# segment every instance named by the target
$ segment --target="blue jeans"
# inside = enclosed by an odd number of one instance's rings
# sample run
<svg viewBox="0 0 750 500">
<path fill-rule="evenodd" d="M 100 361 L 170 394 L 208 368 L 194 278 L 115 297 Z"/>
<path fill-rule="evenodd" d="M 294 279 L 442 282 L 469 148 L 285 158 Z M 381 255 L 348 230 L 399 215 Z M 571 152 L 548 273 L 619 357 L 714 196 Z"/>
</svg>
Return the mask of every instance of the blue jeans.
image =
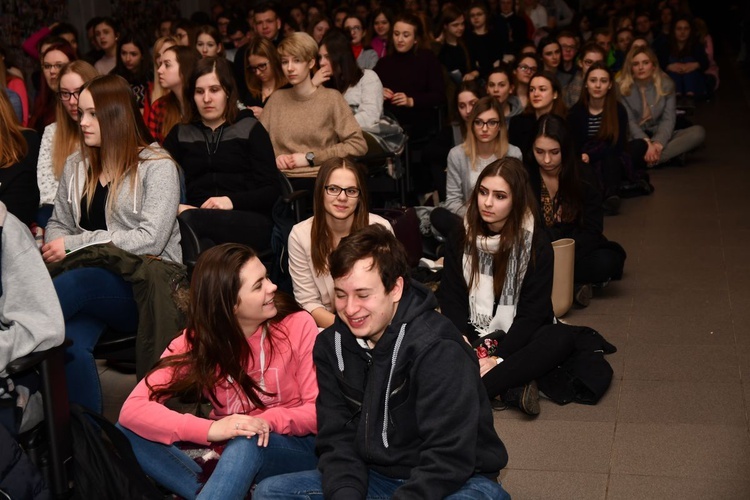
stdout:
<svg viewBox="0 0 750 500">
<path fill-rule="evenodd" d="M 322 477 L 318 470 L 281 475 L 268 479 L 257 485 L 253 493 L 253 500 L 323 500 Z M 499 483 L 479 475 L 474 475 L 459 490 L 444 498 L 448 500 L 510 500 L 510 496 Z M 370 469 L 368 483 L 367 500 L 391 499 L 397 488 L 404 484 L 407 480 L 389 478 Z"/>
<path fill-rule="evenodd" d="M 135 454 L 144 472 L 165 488 L 186 499 L 244 499 L 252 484 L 272 476 L 294 472 L 315 469 L 317 462 L 314 449 L 314 436 L 299 437 L 270 433 L 268 447 L 258 447 L 257 438 L 237 438 L 229 440 L 210 478 L 203 484 L 200 479 L 202 468 L 175 445 L 167 445 L 147 440 L 117 424 L 129 439 Z"/>
<path fill-rule="evenodd" d="M 97 369 L 92 350 L 107 327 L 128 336 L 137 330 L 138 322 L 138 312 L 137 305 L 133 297 L 132 286 L 118 275 L 103 268 L 92 267 L 69 270 L 55 277 L 53 281 L 60 303 L 65 321 L 66 337 L 74 342 L 66 351 L 66 373 L 69 399 L 99 413 L 103 410 L 101 387 Z"/>
</svg>

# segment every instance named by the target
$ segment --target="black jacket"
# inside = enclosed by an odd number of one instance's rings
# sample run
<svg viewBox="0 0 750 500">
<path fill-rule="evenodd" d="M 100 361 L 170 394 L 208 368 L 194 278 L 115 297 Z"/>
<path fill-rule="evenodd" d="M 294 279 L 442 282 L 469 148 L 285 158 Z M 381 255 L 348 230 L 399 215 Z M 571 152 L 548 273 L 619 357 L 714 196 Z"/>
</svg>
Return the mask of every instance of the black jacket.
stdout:
<svg viewBox="0 0 750 500">
<path fill-rule="evenodd" d="M 40 144 L 39 137 L 35 131 L 28 129 L 23 129 L 22 134 L 27 143 L 27 154 L 17 163 L 0 169 L 0 199 L 6 206 L 8 210 L 26 225 L 30 225 L 36 218 L 40 195 L 37 182 L 37 163 Z"/>
<path fill-rule="evenodd" d="M 433 309 L 438 305 L 431 292 L 415 281 L 405 291 L 393 320 L 373 350 L 363 348 L 339 318 L 316 339 L 314 354 L 320 392 L 317 401 L 318 426 L 317 447 L 325 497 L 329 499 L 365 498 L 367 490 L 369 469 L 392 478 L 407 479 L 396 492 L 393 498 L 435 499 L 444 497 L 456 491 L 473 475 L 482 474 L 494 480 L 507 462 L 507 451 L 495 431 L 489 401 L 479 375 L 477 357 L 449 321 Z"/>
<path fill-rule="evenodd" d="M 554 255 L 549 239 L 543 230 L 536 226 L 532 246 L 532 255 L 523 281 L 514 319 L 512 325 L 498 346 L 497 355 L 502 358 L 506 358 L 528 344 L 534 333 L 543 325 L 552 324 L 554 317 L 551 300 L 554 265 Z M 468 288 L 463 273 L 463 247 L 456 237 L 446 247 L 443 275 L 438 294 L 442 313 L 452 321 L 456 327 L 472 341 L 478 337 L 469 321 L 469 309 Z"/>
<path fill-rule="evenodd" d="M 213 132 L 200 121 L 174 126 L 162 144 L 185 172 L 187 204 L 198 207 L 210 197 L 219 196 L 228 196 L 232 202 L 235 210 L 253 211 L 270 216 L 273 205 L 280 194 L 280 189 L 274 152 L 268 133 L 249 110 L 241 111 L 233 124 L 223 124 Z"/>
</svg>

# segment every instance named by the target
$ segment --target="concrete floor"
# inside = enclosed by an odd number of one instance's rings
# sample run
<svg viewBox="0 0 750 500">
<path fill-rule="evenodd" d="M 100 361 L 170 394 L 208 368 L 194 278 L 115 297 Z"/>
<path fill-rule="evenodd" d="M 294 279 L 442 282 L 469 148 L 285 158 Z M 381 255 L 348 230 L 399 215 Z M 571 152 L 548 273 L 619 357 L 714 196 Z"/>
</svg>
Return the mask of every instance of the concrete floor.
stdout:
<svg viewBox="0 0 750 500">
<path fill-rule="evenodd" d="M 748 417 L 750 402 L 750 258 L 750 218 L 747 207 L 750 173 L 743 146 L 750 142 L 749 86 L 732 67 L 722 67 L 722 87 L 715 101 L 699 106 L 694 119 L 708 129 L 706 147 L 689 157 L 688 166 L 660 169 L 651 173 L 656 192 L 649 197 L 624 200 L 620 215 L 605 219 L 605 233 L 610 239 L 620 242 L 628 252 L 624 279 L 597 293 L 589 308 L 572 310 L 565 317 L 566 322 L 594 327 L 619 348 L 617 353 L 608 357 L 615 374 L 610 390 L 597 406 L 570 405 L 563 407 L 543 400 L 541 415 L 533 421 L 515 411 L 495 412 L 496 429 L 509 450 L 510 461 L 500 480 L 515 499 L 750 499 L 750 443 Z M 115 420 L 121 404 L 136 380 L 101 366 L 107 416 Z"/>
</svg>

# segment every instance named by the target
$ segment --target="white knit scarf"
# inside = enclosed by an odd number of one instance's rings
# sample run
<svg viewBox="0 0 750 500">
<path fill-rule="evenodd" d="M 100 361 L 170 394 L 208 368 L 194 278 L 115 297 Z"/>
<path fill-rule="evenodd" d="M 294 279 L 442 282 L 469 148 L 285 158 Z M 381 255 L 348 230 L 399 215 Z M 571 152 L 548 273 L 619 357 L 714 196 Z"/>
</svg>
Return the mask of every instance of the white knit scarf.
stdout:
<svg viewBox="0 0 750 500">
<path fill-rule="evenodd" d="M 524 217 L 521 228 L 523 245 L 514 247 L 509 256 L 503 288 L 500 297 L 495 298 L 493 276 L 493 258 L 500 246 L 500 235 L 477 238 L 476 245 L 478 250 L 479 274 L 474 280 L 472 288 L 469 292 L 470 322 L 474 327 L 479 336 L 485 336 L 497 330 L 508 331 L 514 319 L 521 288 L 530 258 L 534 227 L 534 218 L 530 211 Z M 463 261 L 463 272 L 467 285 L 470 281 L 472 267 L 468 247 L 464 250 Z"/>
</svg>

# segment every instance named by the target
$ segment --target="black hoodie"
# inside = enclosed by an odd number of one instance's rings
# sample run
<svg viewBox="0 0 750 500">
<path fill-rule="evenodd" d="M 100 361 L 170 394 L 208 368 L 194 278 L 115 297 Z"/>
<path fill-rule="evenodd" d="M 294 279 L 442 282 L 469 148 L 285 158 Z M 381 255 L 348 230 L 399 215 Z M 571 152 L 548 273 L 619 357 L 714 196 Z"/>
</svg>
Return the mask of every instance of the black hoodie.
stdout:
<svg viewBox="0 0 750 500">
<path fill-rule="evenodd" d="M 476 356 L 449 320 L 435 311 L 437 302 L 433 294 L 420 284 L 413 281 L 404 293 L 393 320 L 372 350 L 363 347 L 339 318 L 316 339 L 314 354 L 320 392 L 317 401 L 318 428 L 317 448 L 325 498 L 365 498 L 367 490 L 369 468 L 388 477 L 407 480 L 396 492 L 394 498 L 432 499 L 444 497 L 460 489 L 468 479 L 477 473 L 496 481 L 498 473 L 507 463 L 507 453 L 495 430 L 489 401 L 481 381 Z"/>
</svg>

